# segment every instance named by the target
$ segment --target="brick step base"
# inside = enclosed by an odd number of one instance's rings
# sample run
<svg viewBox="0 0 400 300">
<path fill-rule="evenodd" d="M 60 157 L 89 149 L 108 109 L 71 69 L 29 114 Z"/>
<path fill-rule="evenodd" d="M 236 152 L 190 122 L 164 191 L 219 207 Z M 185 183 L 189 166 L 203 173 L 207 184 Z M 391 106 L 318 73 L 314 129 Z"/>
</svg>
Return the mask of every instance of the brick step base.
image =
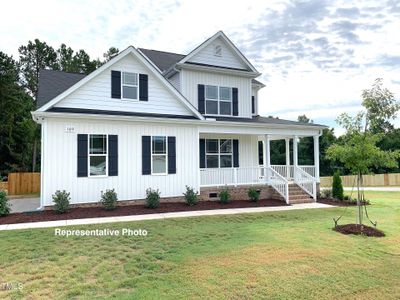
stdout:
<svg viewBox="0 0 400 300">
<path fill-rule="evenodd" d="M 310 203 L 314 202 L 314 199 L 307 193 L 297 185 L 295 184 L 290 184 L 289 187 L 289 204 L 290 204 Z M 274 190 L 272 194 L 273 198 L 276 199 L 284 200 L 282 196 L 277 192 Z"/>
</svg>

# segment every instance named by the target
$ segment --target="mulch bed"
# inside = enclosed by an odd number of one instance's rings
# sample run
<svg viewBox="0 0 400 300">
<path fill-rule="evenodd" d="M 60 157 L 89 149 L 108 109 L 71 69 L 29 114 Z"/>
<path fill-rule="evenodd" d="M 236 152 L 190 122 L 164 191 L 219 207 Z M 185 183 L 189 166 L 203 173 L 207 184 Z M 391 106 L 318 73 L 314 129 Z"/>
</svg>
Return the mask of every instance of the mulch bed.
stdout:
<svg viewBox="0 0 400 300">
<path fill-rule="evenodd" d="M 236 200 L 224 205 L 215 201 L 200 201 L 194 206 L 189 206 L 182 202 L 160 203 L 159 207 L 155 209 L 151 209 L 147 208 L 143 205 L 134 205 L 120 206 L 112 211 L 107 211 L 100 207 L 89 207 L 73 208 L 65 214 L 58 214 L 51 210 L 25 213 L 15 213 L 4 217 L 0 217 L 0 224 L 11 224 L 33 222 L 50 221 L 87 218 L 123 216 L 173 212 L 207 210 L 222 209 L 236 208 L 259 207 L 288 206 L 285 202 L 277 200 L 267 199 L 269 200 L 260 200 L 257 202 L 252 202 L 248 200 Z"/>
<path fill-rule="evenodd" d="M 347 234 L 362 235 L 373 237 L 384 237 L 385 235 L 383 232 L 373 227 L 368 226 L 364 225 L 354 224 L 347 224 L 343 225 L 339 225 L 332 229 L 343 234 Z"/>
<path fill-rule="evenodd" d="M 333 199 L 322 198 L 318 198 L 317 202 L 320 203 L 336 206 L 357 206 L 357 203 L 348 202 L 344 200 L 344 201 L 337 200 Z M 369 205 L 369 203 L 368 203 L 365 205 Z"/>
</svg>

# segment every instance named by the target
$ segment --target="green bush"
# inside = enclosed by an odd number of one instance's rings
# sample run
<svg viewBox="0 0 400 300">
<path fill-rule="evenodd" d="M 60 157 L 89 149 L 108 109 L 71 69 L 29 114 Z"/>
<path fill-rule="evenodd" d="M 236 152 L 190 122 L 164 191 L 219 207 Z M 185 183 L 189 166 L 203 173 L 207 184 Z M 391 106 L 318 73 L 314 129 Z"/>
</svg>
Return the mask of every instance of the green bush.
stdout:
<svg viewBox="0 0 400 300">
<path fill-rule="evenodd" d="M 5 216 L 9 214 L 10 212 L 10 206 L 9 201 L 7 197 L 6 193 L 4 190 L 0 190 L 0 216 Z"/>
<path fill-rule="evenodd" d="M 220 203 L 222 204 L 226 204 L 230 202 L 230 200 L 231 196 L 229 191 L 228 188 L 226 188 L 220 192 L 219 195 Z"/>
<path fill-rule="evenodd" d="M 110 189 L 112 190 L 106 190 L 104 193 L 102 190 L 101 194 L 101 198 L 100 202 L 101 202 L 105 210 L 112 210 L 116 209 L 117 205 L 118 197 L 117 199 L 117 194 L 114 189 Z"/>
<path fill-rule="evenodd" d="M 249 197 L 252 202 L 256 202 L 258 201 L 260 197 L 260 193 L 259 192 L 256 188 L 252 187 L 248 189 L 248 193 L 247 193 Z"/>
<path fill-rule="evenodd" d="M 335 172 L 333 177 L 332 190 L 332 197 L 341 200 L 343 200 L 344 196 L 342 181 L 340 177 L 339 172 Z"/>
<path fill-rule="evenodd" d="M 330 199 L 332 196 L 332 190 L 330 189 L 323 189 L 321 192 L 322 199 L 323 198 Z"/>
<path fill-rule="evenodd" d="M 70 202 L 70 193 L 67 193 L 64 189 L 63 191 L 57 190 L 52 196 L 53 202 L 55 203 L 54 207 L 54 211 L 61 214 L 67 212 L 69 208 Z"/>
<path fill-rule="evenodd" d="M 184 193 L 183 194 L 185 198 L 186 204 L 190 206 L 197 204 L 198 198 L 197 192 L 192 187 L 186 186 L 186 192 Z"/>
<path fill-rule="evenodd" d="M 160 193 L 158 189 L 156 190 L 151 189 L 153 188 L 148 188 L 146 191 L 146 206 L 149 208 L 156 208 L 159 206 L 160 198 Z"/>
</svg>

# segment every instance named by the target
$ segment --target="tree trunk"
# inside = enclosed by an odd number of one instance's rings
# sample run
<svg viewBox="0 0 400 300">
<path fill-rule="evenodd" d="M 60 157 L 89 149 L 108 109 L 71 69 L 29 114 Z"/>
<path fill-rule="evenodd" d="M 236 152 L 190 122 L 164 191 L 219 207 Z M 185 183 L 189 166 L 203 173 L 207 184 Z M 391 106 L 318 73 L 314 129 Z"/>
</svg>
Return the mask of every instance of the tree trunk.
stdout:
<svg viewBox="0 0 400 300">
<path fill-rule="evenodd" d="M 362 184 L 362 176 L 360 171 L 357 176 L 357 188 L 358 194 L 357 199 L 358 217 L 358 224 L 361 225 L 362 225 L 362 214 L 361 197 L 361 193 L 360 189 Z"/>
</svg>

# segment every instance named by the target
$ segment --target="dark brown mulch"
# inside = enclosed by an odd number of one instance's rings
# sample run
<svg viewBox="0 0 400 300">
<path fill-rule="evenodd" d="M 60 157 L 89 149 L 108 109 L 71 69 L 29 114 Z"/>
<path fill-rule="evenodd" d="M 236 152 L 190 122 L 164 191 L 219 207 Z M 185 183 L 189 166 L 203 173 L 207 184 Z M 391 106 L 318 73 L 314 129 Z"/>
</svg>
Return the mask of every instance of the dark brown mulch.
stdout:
<svg viewBox="0 0 400 300">
<path fill-rule="evenodd" d="M 189 206 L 182 202 L 160 203 L 159 207 L 155 209 L 151 209 L 147 208 L 143 205 L 134 205 L 120 206 L 112 211 L 107 211 L 100 207 L 89 207 L 73 208 L 65 214 L 58 214 L 51 210 L 37 212 L 23 213 L 15 213 L 4 217 L 0 217 L 0 224 L 10 224 L 31 222 L 50 221 L 72 219 L 103 217 L 120 216 L 135 215 L 161 213 L 172 212 L 188 211 L 209 210 L 235 208 L 258 207 L 287 206 L 285 202 L 277 200 L 268 199 L 266 200 L 260 200 L 257 202 L 252 202 L 248 200 L 236 200 L 226 204 L 221 204 L 215 201 L 200 201 L 194 206 Z"/>
<path fill-rule="evenodd" d="M 344 200 L 343 201 L 339 200 L 323 198 L 320 198 L 316 201 L 319 203 L 320 203 L 337 206 L 357 206 L 357 203 L 348 202 Z M 366 205 L 369 205 L 369 203 L 366 203 Z"/>
<path fill-rule="evenodd" d="M 332 229 L 343 234 L 349 234 L 362 235 L 374 237 L 383 237 L 385 236 L 384 232 L 381 231 L 373 227 L 368 226 L 364 225 L 354 224 L 347 224 L 343 225 L 339 225 Z"/>
</svg>

